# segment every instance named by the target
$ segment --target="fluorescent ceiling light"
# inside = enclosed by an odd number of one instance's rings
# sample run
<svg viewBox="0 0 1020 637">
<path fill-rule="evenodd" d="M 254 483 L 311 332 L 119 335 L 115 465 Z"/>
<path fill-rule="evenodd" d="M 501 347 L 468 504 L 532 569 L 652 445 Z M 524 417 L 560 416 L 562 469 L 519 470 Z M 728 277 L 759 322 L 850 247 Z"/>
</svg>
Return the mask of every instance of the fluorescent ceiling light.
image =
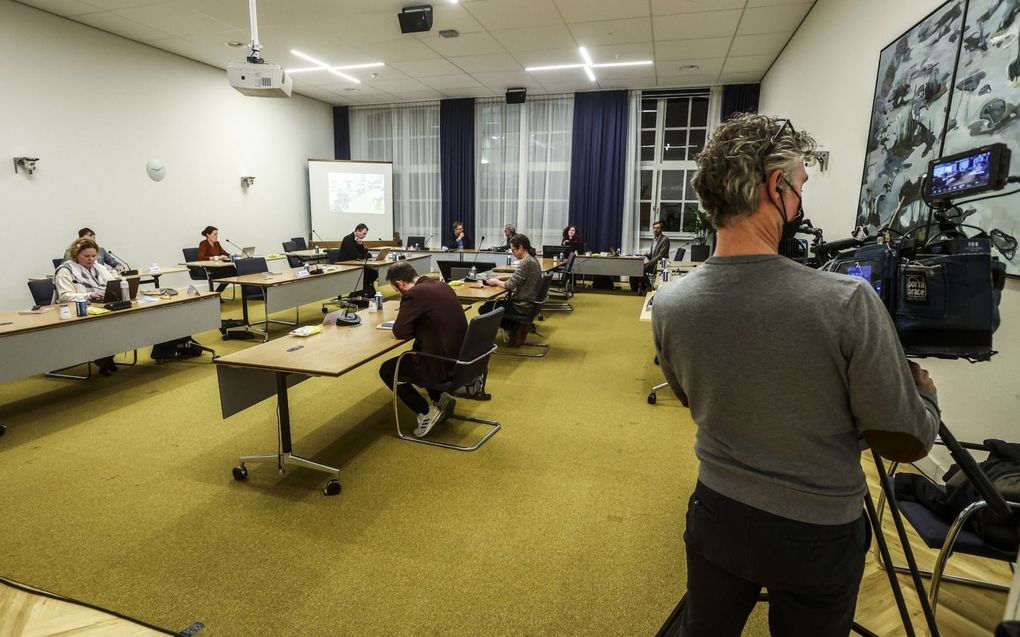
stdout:
<svg viewBox="0 0 1020 637">
<path fill-rule="evenodd" d="M 590 81 L 598 81 L 592 69 L 599 68 L 641 66 L 652 65 L 653 61 L 649 60 L 622 62 L 604 63 L 594 63 L 589 53 L 585 47 L 579 47 L 578 50 L 583 63 L 579 64 L 567 64 L 529 67 L 525 68 L 526 72 L 561 70 L 579 68 L 583 68 Z"/>
<path fill-rule="evenodd" d="M 288 72 L 293 73 L 297 73 L 322 70 L 354 83 L 361 84 L 360 80 L 350 75 L 341 72 L 341 70 L 348 70 L 379 67 L 384 65 L 384 63 L 370 63 L 354 65 L 340 66 L 332 66 L 322 61 L 297 50 L 292 49 L 290 52 L 295 56 L 317 65 L 317 67 L 293 69 L 289 69 Z"/>
</svg>

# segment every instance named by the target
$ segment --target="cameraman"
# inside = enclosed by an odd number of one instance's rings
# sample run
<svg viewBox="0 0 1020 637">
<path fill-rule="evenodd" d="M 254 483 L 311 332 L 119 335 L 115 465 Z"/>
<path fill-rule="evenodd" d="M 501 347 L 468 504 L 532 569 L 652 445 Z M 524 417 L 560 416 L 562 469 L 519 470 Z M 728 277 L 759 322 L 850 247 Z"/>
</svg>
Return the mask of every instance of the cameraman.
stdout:
<svg viewBox="0 0 1020 637">
<path fill-rule="evenodd" d="M 780 240 L 791 236 L 803 219 L 801 196 L 815 144 L 809 135 L 796 132 L 788 121 L 744 113 L 721 124 L 699 156 L 694 186 L 718 233 L 715 255 L 688 276 L 660 289 L 655 300 L 653 331 L 662 372 L 698 426 L 695 449 L 700 462 L 699 479 L 689 503 L 685 532 L 688 584 L 685 607 L 667 633 L 694 636 L 738 636 L 763 586 L 769 591 L 769 624 L 773 635 L 842 636 L 849 634 L 870 534 L 862 506 L 867 483 L 861 467 L 861 438 L 885 457 L 908 462 L 926 456 L 940 424 L 935 387 L 923 369 L 905 359 L 891 320 L 874 289 L 860 279 L 810 269 L 776 254 Z"/>
</svg>

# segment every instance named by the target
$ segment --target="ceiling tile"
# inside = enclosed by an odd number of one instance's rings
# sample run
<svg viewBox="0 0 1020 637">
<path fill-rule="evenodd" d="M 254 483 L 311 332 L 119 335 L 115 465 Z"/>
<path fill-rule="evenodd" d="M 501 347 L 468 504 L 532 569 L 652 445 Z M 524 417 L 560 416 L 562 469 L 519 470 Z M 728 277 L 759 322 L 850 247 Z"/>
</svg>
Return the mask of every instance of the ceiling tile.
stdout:
<svg viewBox="0 0 1020 637">
<path fill-rule="evenodd" d="M 638 89 L 656 87 L 657 81 L 654 76 L 641 76 L 641 77 L 622 79 L 608 79 L 599 77 L 599 84 L 602 88 L 611 89 Z"/>
<path fill-rule="evenodd" d="M 441 99 L 446 95 L 440 91 L 439 91 L 426 88 L 422 90 L 407 90 L 393 91 L 392 94 L 396 96 L 410 100 L 420 100 Z"/>
<path fill-rule="evenodd" d="M 505 29 L 514 29 L 562 24 L 563 20 L 555 6 L 548 0 L 480 0 L 463 5 L 483 27 L 490 31 Z"/>
<path fill-rule="evenodd" d="M 591 0 L 554 0 L 563 17 L 568 23 L 607 20 L 615 20 L 649 16 L 649 8 L 647 0 L 618 0 L 598 2 Z"/>
<path fill-rule="evenodd" d="M 500 53 L 506 53 L 505 49 L 487 32 L 464 34 L 457 38 L 447 39 L 441 38 L 437 35 L 426 40 L 421 40 L 434 51 L 445 57 L 451 57 Z"/>
<path fill-rule="evenodd" d="M 671 76 L 680 75 L 688 75 L 695 74 L 699 75 L 712 74 L 717 74 L 722 71 L 725 62 L 725 58 L 692 58 L 680 62 L 662 63 L 656 65 L 656 72 L 658 76 L 667 75 Z M 699 67 L 696 69 L 684 70 L 680 70 L 680 66 L 693 65 Z"/>
<path fill-rule="evenodd" d="M 805 0 L 748 0 L 747 5 L 750 8 L 754 7 L 773 6 L 796 4 L 814 4 L 814 0 L 809 1 Z"/>
<path fill-rule="evenodd" d="M 709 74 L 703 75 L 675 76 L 659 76 L 657 86 L 663 88 L 709 86 L 717 83 L 717 75 Z"/>
<path fill-rule="evenodd" d="M 647 18 L 597 22 L 575 23 L 568 25 L 575 39 L 580 46 L 592 47 L 602 45 L 648 42 L 651 38 L 652 32 L 651 20 Z"/>
<path fill-rule="evenodd" d="M 480 23 L 461 5 L 445 5 L 433 4 L 433 23 L 432 32 L 438 33 L 439 30 L 453 29 L 461 33 L 479 32 L 484 30 Z"/>
<path fill-rule="evenodd" d="M 656 16 L 668 14 L 692 13 L 718 10 L 743 9 L 745 5 L 745 0 L 651 0 L 651 13 Z"/>
<path fill-rule="evenodd" d="M 113 10 L 138 7 L 148 5 L 156 4 L 160 0 L 85 0 L 86 3 L 92 5 L 98 9 L 106 11 Z"/>
<path fill-rule="evenodd" d="M 515 53 L 521 51 L 545 50 L 562 47 L 570 48 L 576 46 L 576 42 L 565 25 L 557 25 L 524 29 L 498 30 L 491 33 L 494 38 L 508 50 Z"/>
<path fill-rule="evenodd" d="M 531 89 L 532 87 L 539 88 L 540 81 L 537 77 L 522 71 L 519 72 L 479 73 L 473 74 L 474 78 L 486 86 L 500 91 L 510 87 L 525 87 Z"/>
<path fill-rule="evenodd" d="M 697 57 L 725 57 L 734 38 L 728 37 L 718 37 L 716 38 L 705 38 L 681 40 L 656 41 L 654 46 L 656 60 L 682 60 Z"/>
<path fill-rule="evenodd" d="M 609 67 L 592 69 L 601 84 L 603 79 L 611 79 L 616 80 L 626 78 L 636 78 L 646 76 L 654 76 L 656 73 L 654 66 L 647 66 L 617 67 Z"/>
<path fill-rule="evenodd" d="M 83 2 L 79 0 L 18 0 L 22 3 L 54 14 L 67 17 L 88 13 L 94 13 L 98 10 L 94 5 Z"/>
<path fill-rule="evenodd" d="M 456 74 L 460 71 L 455 65 L 444 59 L 440 58 L 434 58 L 411 62 L 403 62 L 393 63 L 391 66 L 411 77 L 419 77 L 436 76 Z"/>
<path fill-rule="evenodd" d="M 580 82 L 572 82 L 557 83 L 553 82 L 543 84 L 545 94 L 561 94 L 599 90 L 598 84 L 588 81 Z"/>
<path fill-rule="evenodd" d="M 595 64 L 647 60 L 653 60 L 653 48 L 651 42 L 637 44 L 611 45 L 587 48 L 592 59 Z"/>
<path fill-rule="evenodd" d="M 770 33 L 772 34 L 740 35 L 734 38 L 729 54 L 734 56 L 755 55 L 769 55 L 776 58 L 790 38 L 792 34 L 784 33 Z"/>
<path fill-rule="evenodd" d="M 154 5 L 116 10 L 110 13 L 173 35 L 187 38 L 224 32 L 234 28 L 230 25 L 214 19 L 187 6 L 177 3 L 166 3 Z"/>
<path fill-rule="evenodd" d="M 174 34 L 138 23 L 118 15 L 106 12 L 94 13 L 74 16 L 74 20 L 136 41 L 145 42 L 169 38 Z"/>
<path fill-rule="evenodd" d="M 372 81 L 370 86 L 377 90 L 389 93 L 396 93 L 397 91 L 422 90 L 428 90 L 427 86 L 412 79 L 395 81 Z"/>
<path fill-rule="evenodd" d="M 521 65 L 513 56 L 504 53 L 502 54 L 496 54 L 475 56 L 457 57 L 450 58 L 450 61 L 462 70 L 469 73 L 486 72 L 520 71 L 524 69 Z"/>
<path fill-rule="evenodd" d="M 738 73 L 721 73 L 718 80 L 722 83 L 755 83 L 760 82 L 764 74 L 760 72 L 740 72 Z"/>
<path fill-rule="evenodd" d="M 810 3 L 802 4 L 752 8 L 745 10 L 743 18 L 740 23 L 738 34 L 785 33 L 792 34 L 796 29 L 813 4 Z"/>
<path fill-rule="evenodd" d="M 525 68 L 536 66 L 547 66 L 567 64 L 581 64 L 583 61 L 577 49 L 572 47 L 571 49 L 566 49 L 539 51 L 531 51 L 516 53 L 512 56 Z"/>
<path fill-rule="evenodd" d="M 731 36 L 735 34 L 742 13 L 741 9 L 709 12 L 659 16 L 653 22 L 654 36 L 656 40 L 671 40 Z"/>
<path fill-rule="evenodd" d="M 439 90 L 452 89 L 479 88 L 483 85 L 467 74 L 461 73 L 461 74 L 422 78 L 421 83 L 426 85 L 431 88 Z"/>
<path fill-rule="evenodd" d="M 583 68 L 577 68 L 575 69 L 564 69 L 545 71 L 536 71 L 531 73 L 531 77 L 544 85 L 569 83 L 586 84 L 590 86 L 595 85 L 588 78 Z"/>
<path fill-rule="evenodd" d="M 189 7 L 201 13 L 234 27 L 243 29 L 246 33 L 245 41 L 250 41 L 250 22 L 247 4 L 243 2 L 212 2 L 208 0 L 176 0 L 181 4 Z M 260 27 L 262 22 L 260 13 Z"/>
<path fill-rule="evenodd" d="M 476 98 L 491 97 L 497 94 L 495 91 L 483 86 L 471 88 L 456 88 L 456 97 L 471 97 Z M 443 91 L 450 95 L 449 91 Z M 500 92 L 501 96 L 504 93 Z"/>
<path fill-rule="evenodd" d="M 732 56 L 726 59 L 723 69 L 726 73 L 735 72 L 765 72 L 771 65 L 774 60 L 774 56 L 760 55 L 752 56 Z"/>
<path fill-rule="evenodd" d="M 367 42 L 357 45 L 357 48 L 370 58 L 389 63 L 421 60 L 435 56 L 435 52 L 417 38 L 404 38 L 372 42 Z"/>
</svg>

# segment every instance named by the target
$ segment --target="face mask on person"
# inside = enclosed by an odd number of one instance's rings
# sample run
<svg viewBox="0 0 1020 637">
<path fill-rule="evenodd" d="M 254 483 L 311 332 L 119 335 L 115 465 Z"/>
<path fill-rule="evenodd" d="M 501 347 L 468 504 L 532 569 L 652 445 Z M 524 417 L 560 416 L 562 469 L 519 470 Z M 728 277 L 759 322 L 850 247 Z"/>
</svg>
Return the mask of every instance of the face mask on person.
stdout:
<svg viewBox="0 0 1020 637">
<path fill-rule="evenodd" d="M 781 252 L 784 243 L 794 238 L 805 217 L 801 195 L 794 189 L 792 184 L 784 177 L 783 180 L 786 185 L 794 194 L 798 200 L 798 207 L 797 214 L 791 219 L 787 219 L 785 208 L 785 201 L 781 196 L 782 209 L 777 206 L 777 210 L 780 214 L 783 222 L 778 248 Z"/>
</svg>

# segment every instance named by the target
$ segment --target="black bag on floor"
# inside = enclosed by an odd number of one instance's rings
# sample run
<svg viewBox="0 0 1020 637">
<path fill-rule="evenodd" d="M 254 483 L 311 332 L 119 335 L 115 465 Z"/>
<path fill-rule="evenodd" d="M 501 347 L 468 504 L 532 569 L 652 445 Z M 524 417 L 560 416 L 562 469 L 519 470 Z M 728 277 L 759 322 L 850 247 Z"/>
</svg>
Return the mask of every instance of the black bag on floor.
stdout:
<svg viewBox="0 0 1020 637">
<path fill-rule="evenodd" d="M 185 337 L 178 339 L 154 344 L 150 355 L 153 360 L 160 361 L 166 361 L 178 359 L 186 359 L 201 356 L 203 352 L 192 340 L 191 337 Z"/>
<path fill-rule="evenodd" d="M 615 278 L 608 275 L 594 275 L 592 278 L 592 288 L 599 290 L 615 290 Z"/>
</svg>

